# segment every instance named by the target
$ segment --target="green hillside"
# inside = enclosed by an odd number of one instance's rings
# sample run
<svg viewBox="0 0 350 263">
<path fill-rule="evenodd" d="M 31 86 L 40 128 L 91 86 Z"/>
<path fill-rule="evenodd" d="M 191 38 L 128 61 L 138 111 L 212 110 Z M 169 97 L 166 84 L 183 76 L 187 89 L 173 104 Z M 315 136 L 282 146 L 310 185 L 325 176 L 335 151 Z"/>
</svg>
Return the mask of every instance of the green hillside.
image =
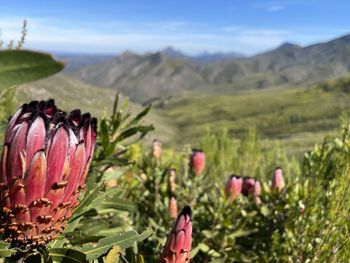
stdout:
<svg viewBox="0 0 350 263">
<path fill-rule="evenodd" d="M 206 94 L 200 95 L 196 93 L 174 96 L 155 104 L 147 121 L 155 124 L 156 130 L 148 139 L 161 138 L 165 143 L 180 147 L 185 143 L 195 144 L 208 130 L 216 133 L 226 128 L 232 137 L 241 138 L 249 128 L 256 128 L 260 136 L 268 141 L 267 145 L 280 139 L 291 154 L 300 155 L 315 143 L 321 142 L 324 135 L 332 133 L 339 125 L 339 119 L 342 113 L 350 114 L 350 76 L 305 88 L 274 89 L 256 90 L 238 94 L 224 95 Z M 49 78 L 19 86 L 17 92 L 18 105 L 24 102 L 34 99 L 41 99 L 54 98 L 60 106 L 68 110 L 78 107 L 97 116 L 101 116 L 109 111 L 113 102 L 115 91 L 110 89 L 102 89 L 85 83 L 81 81 L 61 74 Z M 141 111 L 141 106 L 131 103 L 131 108 L 133 112 Z"/>
<path fill-rule="evenodd" d="M 89 112 L 98 117 L 107 114 L 111 111 L 116 93 L 115 90 L 99 88 L 85 83 L 82 81 L 67 76 L 63 74 L 57 74 L 57 75 L 37 81 L 32 82 L 18 86 L 16 99 L 17 101 L 17 107 L 26 102 L 33 100 L 39 100 L 51 98 L 55 99 L 58 106 L 67 111 L 78 108 L 85 112 Z M 168 120 L 162 117 L 154 110 L 147 116 L 146 121 L 149 123 L 153 123 L 157 131 L 150 136 L 149 140 L 151 140 L 155 137 L 160 138 L 165 141 L 169 141 L 174 135 L 175 129 L 168 124 Z M 129 102 L 130 109 L 132 113 L 137 113 L 142 110 L 142 106 Z"/>
<path fill-rule="evenodd" d="M 256 128 L 261 137 L 270 140 L 281 139 L 291 153 L 300 154 L 316 142 L 320 142 L 325 134 L 332 133 L 339 125 L 339 118 L 342 113 L 350 113 L 350 94 L 348 90 L 350 86 L 350 78 L 343 78 L 336 81 L 328 82 L 308 88 L 274 89 L 242 93 L 238 95 L 221 95 L 182 97 L 173 98 L 157 105 L 158 110 L 162 110 L 166 117 L 172 120 L 181 132 L 181 140 L 191 141 L 204 135 L 208 128 L 213 132 L 217 132 L 226 128 L 232 136 L 240 137 L 250 128 Z"/>
</svg>

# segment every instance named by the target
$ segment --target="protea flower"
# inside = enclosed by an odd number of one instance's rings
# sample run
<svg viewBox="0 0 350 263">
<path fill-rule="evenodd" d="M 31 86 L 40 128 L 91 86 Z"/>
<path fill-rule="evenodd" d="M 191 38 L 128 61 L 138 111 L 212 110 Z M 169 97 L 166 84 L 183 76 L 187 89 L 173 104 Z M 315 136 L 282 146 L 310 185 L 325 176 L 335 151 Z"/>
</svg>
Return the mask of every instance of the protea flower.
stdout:
<svg viewBox="0 0 350 263">
<path fill-rule="evenodd" d="M 238 197 L 242 190 L 243 179 L 239 176 L 231 175 L 228 180 L 226 184 L 225 192 L 228 197 L 230 198 L 230 202 L 232 202 Z"/>
<path fill-rule="evenodd" d="M 279 167 L 277 167 L 274 172 L 273 178 L 272 181 L 272 189 L 277 189 L 275 190 L 281 191 L 285 186 L 284 180 L 283 177 L 282 169 Z"/>
<path fill-rule="evenodd" d="M 254 179 L 254 178 L 249 177 L 245 177 L 243 181 L 242 190 L 242 194 L 246 196 L 250 195 L 253 196 L 260 196 L 261 192 L 261 185 L 259 181 Z"/>
<path fill-rule="evenodd" d="M 170 168 L 172 169 L 169 169 L 168 173 L 169 177 L 169 181 L 170 191 L 173 193 L 177 192 L 176 191 L 176 186 L 177 188 L 176 181 L 176 170 L 174 168 Z"/>
<path fill-rule="evenodd" d="M 153 139 L 152 148 L 152 156 L 157 160 L 159 160 L 161 158 L 162 150 L 162 144 L 160 140 L 155 139 L 154 141 Z"/>
<path fill-rule="evenodd" d="M 192 230 L 191 209 L 188 205 L 182 210 L 174 224 L 170 234 L 165 245 L 161 258 L 161 263 L 186 263 L 190 262 L 190 254 L 192 239 Z"/>
<path fill-rule="evenodd" d="M 171 199 L 169 201 L 168 210 L 171 218 L 175 219 L 177 218 L 178 210 L 177 201 L 175 197 L 171 197 Z"/>
<path fill-rule="evenodd" d="M 51 240 L 63 231 L 78 202 L 79 193 L 85 186 L 85 182 L 94 149 L 96 137 L 96 119 L 91 117 L 89 113 L 81 115 L 80 110 L 75 110 L 68 114 L 56 108 L 53 100 L 47 101 L 34 101 L 21 107 L 10 120 L 6 130 L 0 168 L 1 192 L 0 202 L 1 206 L 1 231 L 5 240 L 11 242 L 16 246 L 33 246 L 42 245 Z"/>
<path fill-rule="evenodd" d="M 193 171 L 195 175 L 200 175 L 203 171 L 205 168 L 205 154 L 202 150 L 194 149 L 190 157 L 190 167 L 192 171 Z"/>
</svg>

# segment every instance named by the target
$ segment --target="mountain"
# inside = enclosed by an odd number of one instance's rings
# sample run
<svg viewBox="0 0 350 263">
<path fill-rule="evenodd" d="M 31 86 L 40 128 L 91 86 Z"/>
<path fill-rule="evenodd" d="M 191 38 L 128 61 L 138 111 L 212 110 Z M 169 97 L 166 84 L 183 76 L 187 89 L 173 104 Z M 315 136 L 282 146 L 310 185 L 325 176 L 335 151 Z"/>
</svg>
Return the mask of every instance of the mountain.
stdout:
<svg viewBox="0 0 350 263">
<path fill-rule="evenodd" d="M 173 94 L 186 91 L 195 88 L 199 88 L 207 84 L 203 76 L 196 71 L 196 67 L 189 60 L 171 58 L 161 52 L 143 55 L 138 55 L 130 52 L 126 52 L 112 60 L 96 65 L 90 66 L 80 70 L 73 75 L 94 85 L 117 89 L 123 94 L 130 97 L 134 101 L 144 103 Z"/>
<path fill-rule="evenodd" d="M 179 59 L 179 58 L 184 59 L 191 59 L 191 57 L 186 55 L 179 50 L 172 48 L 174 47 L 168 46 L 159 52 L 170 58 Z"/>
<path fill-rule="evenodd" d="M 54 53 L 55 58 L 60 61 L 64 62 L 65 64 L 64 72 L 72 72 L 88 66 L 98 64 L 109 60 L 113 58 L 115 56 L 109 55 L 96 55 L 80 54 L 58 53 Z"/>
<path fill-rule="evenodd" d="M 304 47 L 291 43 L 285 43 L 277 48 L 251 57 L 237 58 L 204 63 L 193 60 L 174 50 L 169 48 L 162 52 L 139 55 L 128 52 L 103 63 L 92 65 L 75 72 L 74 76 L 97 86 L 117 89 L 134 101 L 142 103 L 175 95 L 188 92 L 213 93 L 221 93 L 226 94 L 249 89 L 259 89 L 273 87 L 286 87 L 310 84 L 345 75 L 350 72 L 350 34 L 327 42 Z"/>
<path fill-rule="evenodd" d="M 246 57 L 242 54 L 234 52 L 218 52 L 212 53 L 208 52 L 204 52 L 192 57 L 192 59 L 198 62 L 207 63 L 225 61 L 230 60 L 232 59 L 242 58 Z"/>
<path fill-rule="evenodd" d="M 196 55 L 187 55 L 182 52 L 179 50 L 173 48 L 173 47 L 169 46 L 159 52 L 170 58 L 181 59 L 186 59 L 195 62 L 203 63 L 218 62 L 233 59 L 246 57 L 244 55 L 236 52 L 215 52 L 211 53 L 206 51 Z"/>
</svg>

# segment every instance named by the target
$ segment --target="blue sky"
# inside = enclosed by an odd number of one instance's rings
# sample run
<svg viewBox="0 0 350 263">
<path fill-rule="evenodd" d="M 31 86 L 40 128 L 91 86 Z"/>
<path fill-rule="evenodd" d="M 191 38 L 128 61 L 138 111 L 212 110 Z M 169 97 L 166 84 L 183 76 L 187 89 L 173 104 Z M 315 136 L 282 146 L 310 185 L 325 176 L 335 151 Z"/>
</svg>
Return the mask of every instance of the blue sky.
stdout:
<svg viewBox="0 0 350 263">
<path fill-rule="evenodd" d="M 26 47 L 40 50 L 91 53 L 119 53 L 126 50 L 141 52 L 160 50 L 168 45 L 190 54 L 195 54 L 204 51 L 214 52 L 219 51 L 232 51 L 248 54 L 255 54 L 275 47 L 287 41 L 305 45 L 327 40 L 350 33 L 350 21 L 349 17 L 350 1 L 346 0 L 335 1 L 325 0 L 279 0 L 273 1 L 251 0 L 218 0 L 214 1 L 180 0 L 175 1 L 147 0 L 109 0 L 92 1 L 72 0 L 51 1 L 45 0 L 15 0 L 11 1 L 0 0 L 0 20 L 1 36 L 3 40 L 17 39 L 20 33 L 21 21 L 27 18 L 29 25 Z"/>
</svg>

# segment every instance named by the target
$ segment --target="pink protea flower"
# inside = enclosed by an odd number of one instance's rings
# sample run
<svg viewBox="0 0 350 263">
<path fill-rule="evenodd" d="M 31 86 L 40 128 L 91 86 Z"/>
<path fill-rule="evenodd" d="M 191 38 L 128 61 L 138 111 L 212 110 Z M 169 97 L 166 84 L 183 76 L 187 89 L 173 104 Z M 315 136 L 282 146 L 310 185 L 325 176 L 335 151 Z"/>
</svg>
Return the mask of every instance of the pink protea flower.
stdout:
<svg viewBox="0 0 350 263">
<path fill-rule="evenodd" d="M 200 175 L 203 171 L 205 168 L 205 154 L 202 150 L 194 149 L 190 157 L 190 167 L 192 171 L 193 171 L 195 175 Z"/>
<path fill-rule="evenodd" d="M 192 230 L 191 209 L 188 205 L 182 210 L 174 224 L 170 234 L 165 245 L 161 258 L 160 263 L 186 263 L 190 262 L 190 255 L 192 240 Z"/>
<path fill-rule="evenodd" d="M 232 202 L 238 197 L 242 190 L 243 179 L 241 177 L 233 175 L 231 175 L 228 180 L 226 184 L 225 192 L 228 197 L 230 198 L 230 202 Z"/>
<path fill-rule="evenodd" d="M 175 197 L 171 197 L 171 199 L 169 201 L 168 210 L 171 218 L 175 219 L 177 218 L 178 210 L 177 201 Z"/>
<path fill-rule="evenodd" d="M 277 167 L 274 172 L 273 178 L 272 180 L 272 184 L 271 188 L 280 191 L 285 187 L 285 183 L 284 182 L 282 170 L 280 167 Z"/>
<path fill-rule="evenodd" d="M 254 179 L 254 178 L 249 177 L 245 177 L 243 181 L 242 190 L 242 194 L 246 196 L 248 195 L 255 196 L 260 196 L 261 192 L 261 185 L 259 181 Z"/>
<path fill-rule="evenodd" d="M 56 108 L 53 100 L 47 101 L 34 101 L 21 107 L 10 120 L 6 131 L 0 166 L 0 181 L 1 190 L 0 203 L 2 208 L 0 221 L 3 237 L 8 241 L 18 246 L 33 246 L 42 245 L 51 240 L 63 231 L 78 202 L 79 193 L 85 186 L 85 182 L 94 149 L 96 137 L 96 119 L 87 114 L 82 115 L 78 109 L 68 114 Z"/>
<path fill-rule="evenodd" d="M 152 155 L 155 159 L 159 160 L 161 158 L 162 150 L 162 144 L 160 140 L 155 139 L 154 141 L 153 139 L 152 148 Z"/>
</svg>

